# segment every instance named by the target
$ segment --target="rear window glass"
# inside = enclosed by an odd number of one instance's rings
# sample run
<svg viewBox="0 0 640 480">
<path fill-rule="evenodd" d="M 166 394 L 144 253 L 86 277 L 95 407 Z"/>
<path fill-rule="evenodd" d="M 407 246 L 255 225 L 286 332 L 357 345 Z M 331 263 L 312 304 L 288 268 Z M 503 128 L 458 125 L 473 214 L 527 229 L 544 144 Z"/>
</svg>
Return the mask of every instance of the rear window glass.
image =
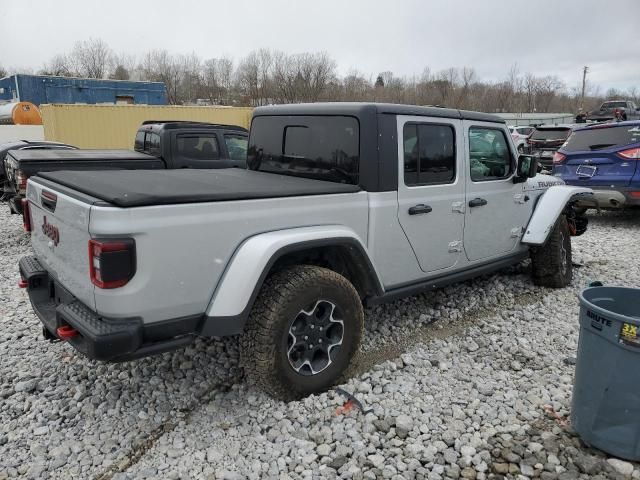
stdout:
<svg viewBox="0 0 640 480">
<path fill-rule="evenodd" d="M 564 151 L 587 151 L 627 145 L 640 142 L 640 125 L 631 126 L 606 127 L 600 127 L 592 129 L 574 131 L 562 148 Z"/>
<path fill-rule="evenodd" d="M 536 140 L 559 140 L 566 139 L 572 131 L 568 128 L 560 128 L 558 129 L 537 129 L 532 133 L 531 139 Z"/>
<path fill-rule="evenodd" d="M 248 168 L 254 170 L 324 180 L 340 183 L 357 184 L 359 163 L 359 126 L 356 118 L 344 116 L 272 116 L 270 117 L 256 117 L 252 124 L 247 157 Z"/>
<path fill-rule="evenodd" d="M 611 102 L 607 102 L 603 103 L 601 108 L 623 108 L 627 107 L 627 102 L 623 101 L 615 101 Z"/>
<path fill-rule="evenodd" d="M 215 135 L 194 135 L 178 135 L 177 137 L 176 154 L 180 157 L 197 160 L 214 160 L 219 159 L 219 149 Z"/>
</svg>

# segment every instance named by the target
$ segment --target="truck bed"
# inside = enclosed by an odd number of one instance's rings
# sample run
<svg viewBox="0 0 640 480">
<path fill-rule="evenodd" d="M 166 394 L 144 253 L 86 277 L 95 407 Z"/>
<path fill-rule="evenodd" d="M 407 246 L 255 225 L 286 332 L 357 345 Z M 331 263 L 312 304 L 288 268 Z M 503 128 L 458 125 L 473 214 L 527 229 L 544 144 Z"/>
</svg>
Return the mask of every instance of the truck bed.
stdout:
<svg viewBox="0 0 640 480">
<path fill-rule="evenodd" d="M 42 179 L 62 185 L 121 208 L 175 204 L 302 196 L 360 192 L 360 186 L 234 168 L 214 170 L 195 170 L 191 169 L 146 171 L 142 170 L 124 171 L 71 171 L 41 172 L 33 180 Z"/>
</svg>

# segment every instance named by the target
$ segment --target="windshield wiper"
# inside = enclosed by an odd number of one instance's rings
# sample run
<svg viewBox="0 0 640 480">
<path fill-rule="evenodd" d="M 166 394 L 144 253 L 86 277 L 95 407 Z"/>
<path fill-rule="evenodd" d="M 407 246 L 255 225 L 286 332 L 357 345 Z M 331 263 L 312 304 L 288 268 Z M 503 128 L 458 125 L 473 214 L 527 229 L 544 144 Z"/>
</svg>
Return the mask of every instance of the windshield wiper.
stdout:
<svg viewBox="0 0 640 480">
<path fill-rule="evenodd" d="M 610 147 L 615 145 L 615 143 L 603 143 L 601 144 L 597 144 L 589 145 L 590 150 L 596 150 L 605 148 Z"/>
</svg>

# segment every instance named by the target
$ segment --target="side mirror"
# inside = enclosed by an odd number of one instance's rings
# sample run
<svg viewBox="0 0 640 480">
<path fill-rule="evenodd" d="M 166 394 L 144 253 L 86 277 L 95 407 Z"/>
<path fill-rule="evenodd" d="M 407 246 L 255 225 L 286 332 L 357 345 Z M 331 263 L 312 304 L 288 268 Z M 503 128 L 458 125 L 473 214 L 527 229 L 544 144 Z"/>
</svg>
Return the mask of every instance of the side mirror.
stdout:
<svg viewBox="0 0 640 480">
<path fill-rule="evenodd" d="M 519 155 L 517 163 L 516 173 L 514 177 L 514 183 L 521 183 L 525 182 L 528 178 L 532 178 L 537 175 L 538 167 L 538 161 L 535 156 L 529 155 Z"/>
</svg>

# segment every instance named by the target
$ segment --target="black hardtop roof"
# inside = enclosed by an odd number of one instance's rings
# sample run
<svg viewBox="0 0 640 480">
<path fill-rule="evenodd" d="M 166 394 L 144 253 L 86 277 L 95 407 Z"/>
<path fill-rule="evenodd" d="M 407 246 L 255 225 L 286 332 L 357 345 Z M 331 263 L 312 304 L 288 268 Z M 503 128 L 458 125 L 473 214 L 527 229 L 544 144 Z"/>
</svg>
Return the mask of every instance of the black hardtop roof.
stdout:
<svg viewBox="0 0 640 480">
<path fill-rule="evenodd" d="M 150 155 L 131 150 L 111 150 L 89 149 L 25 149 L 21 150 L 11 150 L 8 154 L 18 160 L 39 160 L 44 159 L 49 160 L 80 159 L 88 160 L 101 159 L 108 160 L 131 159 L 137 160 L 140 159 L 151 160 L 156 158 Z"/>
<path fill-rule="evenodd" d="M 142 123 L 141 128 L 145 127 L 151 130 L 171 129 L 175 129 L 188 127 L 201 128 L 221 129 L 232 130 L 247 133 L 248 131 L 243 127 L 235 125 L 219 124 L 204 122 L 181 120 L 147 120 Z"/>
<path fill-rule="evenodd" d="M 258 107 L 254 110 L 253 116 L 284 115 L 342 115 L 360 117 L 378 114 L 410 115 L 473 120 L 505 124 L 505 120 L 495 115 L 478 112 L 428 106 L 419 106 L 399 104 L 347 102 L 327 102 L 325 103 L 290 104 Z"/>
</svg>

